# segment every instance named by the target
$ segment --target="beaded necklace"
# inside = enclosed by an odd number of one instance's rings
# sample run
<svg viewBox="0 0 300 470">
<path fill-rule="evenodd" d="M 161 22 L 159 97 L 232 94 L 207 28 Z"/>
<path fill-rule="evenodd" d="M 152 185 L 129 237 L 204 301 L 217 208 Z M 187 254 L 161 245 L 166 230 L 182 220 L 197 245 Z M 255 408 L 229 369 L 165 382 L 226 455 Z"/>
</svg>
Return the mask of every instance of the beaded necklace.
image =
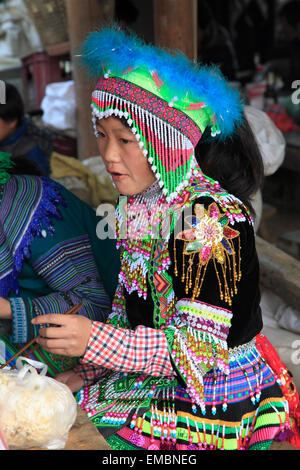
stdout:
<svg viewBox="0 0 300 470">
<path fill-rule="evenodd" d="M 158 235 L 159 226 L 161 222 L 165 208 L 165 198 L 162 194 L 158 181 L 155 181 L 152 185 L 140 194 L 126 198 L 121 198 L 116 211 L 117 246 L 121 249 L 121 270 L 119 276 L 120 284 L 125 286 L 126 290 L 130 293 L 137 290 L 139 296 L 147 297 L 147 289 L 146 280 L 153 242 Z M 163 270 L 168 267 L 170 260 L 169 256 L 166 256 L 163 261 L 159 269 Z"/>
</svg>

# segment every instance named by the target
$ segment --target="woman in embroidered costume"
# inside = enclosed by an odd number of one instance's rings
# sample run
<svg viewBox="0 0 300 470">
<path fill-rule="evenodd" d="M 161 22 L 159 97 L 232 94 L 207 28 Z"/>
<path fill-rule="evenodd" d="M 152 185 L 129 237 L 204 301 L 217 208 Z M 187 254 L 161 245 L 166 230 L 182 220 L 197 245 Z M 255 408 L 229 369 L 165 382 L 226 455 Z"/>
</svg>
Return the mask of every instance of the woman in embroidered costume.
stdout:
<svg viewBox="0 0 300 470">
<path fill-rule="evenodd" d="M 33 317 L 56 311 L 62 314 L 76 304 L 83 303 L 76 320 L 81 324 L 83 316 L 93 320 L 105 321 L 111 307 L 111 303 L 117 280 L 119 262 L 114 240 L 99 240 L 96 235 L 97 216 L 94 210 L 60 185 L 46 177 L 41 177 L 31 162 L 22 157 L 13 161 L 7 153 L 0 152 L 0 314 L 0 362 L 5 363 L 21 348 L 21 344 L 26 343 L 37 335 L 37 329 L 30 323 Z M 76 366 L 77 359 L 50 354 L 41 347 L 29 356 L 48 364 L 48 374 L 53 376 L 62 371 Z M 26 166 L 27 175 L 21 174 Z M 14 367 L 15 360 L 9 364 Z"/>
<path fill-rule="evenodd" d="M 85 339 L 87 347 L 77 346 L 68 338 L 68 329 L 40 328 L 40 342 L 47 350 L 61 352 L 63 346 L 70 355 L 81 355 L 81 363 L 75 373 L 71 371 L 56 377 L 78 391 L 71 383 L 80 374 L 84 386 L 77 393 L 78 402 L 114 449 L 268 449 L 276 436 L 290 428 L 289 407 L 275 376 L 256 343 L 262 324 L 259 306 L 258 264 L 251 216 L 244 202 L 226 191 L 214 178 L 215 167 L 210 163 L 213 153 L 231 157 L 231 150 L 236 150 L 234 131 L 248 135 L 249 130 L 242 117 L 242 107 L 235 92 L 231 90 L 217 69 L 197 67 L 181 55 L 173 55 L 142 43 L 139 39 L 113 28 L 90 34 L 83 47 L 83 60 L 93 74 L 101 76 L 92 97 L 93 120 L 100 153 L 120 193 L 116 214 L 117 241 L 121 257 L 121 268 L 112 310 L 106 323 L 90 322 L 90 334 Z M 236 187 L 245 195 L 260 179 L 261 164 L 259 154 L 250 148 L 240 169 Z M 229 168 L 225 168 L 230 188 L 236 184 Z M 241 155 L 241 148 L 236 155 L 232 154 L 232 168 Z M 36 317 L 34 324 L 42 324 L 44 320 Z M 200 167 L 204 165 L 210 175 L 205 175 Z M 251 155 L 257 163 L 249 164 Z M 244 187 L 248 177 L 251 186 Z M 194 148 L 199 152 L 198 164 Z M 241 171 L 248 172 L 244 179 Z M 250 175 L 256 169 L 257 176 Z"/>
</svg>

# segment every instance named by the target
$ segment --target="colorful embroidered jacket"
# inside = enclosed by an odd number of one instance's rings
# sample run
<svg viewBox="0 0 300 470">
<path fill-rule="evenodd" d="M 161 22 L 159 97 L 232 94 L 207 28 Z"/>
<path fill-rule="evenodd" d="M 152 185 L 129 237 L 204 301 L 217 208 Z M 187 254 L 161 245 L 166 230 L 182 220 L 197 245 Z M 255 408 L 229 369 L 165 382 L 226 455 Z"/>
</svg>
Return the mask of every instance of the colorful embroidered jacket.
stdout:
<svg viewBox="0 0 300 470">
<path fill-rule="evenodd" d="M 87 351 L 82 361 L 81 374 L 87 376 L 91 382 L 105 368 L 129 372 L 140 372 L 152 375 L 169 375 L 175 372 L 181 383 L 185 384 L 201 400 L 203 375 L 209 370 L 217 367 L 228 373 L 228 349 L 248 342 L 258 334 L 262 326 L 260 307 L 259 272 L 253 229 L 250 218 L 245 208 L 233 197 L 207 183 L 206 185 L 194 184 L 187 189 L 182 203 L 172 209 L 169 220 L 161 222 L 161 234 L 165 226 L 173 228 L 170 235 L 143 244 L 139 252 L 139 245 L 134 245 L 135 261 L 131 263 L 132 269 L 128 268 L 132 259 L 128 245 L 122 252 L 123 258 L 120 276 L 121 281 L 117 290 L 113 311 L 106 325 L 94 323 Z M 146 295 L 140 295 L 136 284 L 140 284 L 140 292 L 144 291 Z M 121 326 L 122 330 L 114 329 L 113 326 Z M 105 345 L 107 354 L 101 354 Z M 141 274 L 141 264 L 146 277 Z M 141 253 L 147 252 L 147 259 Z"/>
<path fill-rule="evenodd" d="M 96 234 L 97 218 L 95 211 L 67 190 L 50 179 L 31 176 L 13 176 L 7 183 L 1 186 L 0 225 L 0 297 L 9 298 L 12 309 L 12 322 L 1 322 L 11 325 L 10 341 L 6 335 L 6 355 L 11 355 L 19 343 L 25 343 L 38 334 L 38 327 L 31 325 L 31 319 L 35 316 L 50 313 L 63 313 L 75 304 L 83 302 L 84 306 L 78 313 L 98 321 L 105 321 L 111 307 L 111 301 L 115 290 L 119 268 L 119 261 L 114 239 L 99 240 Z M 44 351 L 38 358 L 45 359 L 51 356 Z"/>
<path fill-rule="evenodd" d="M 121 268 L 112 310 L 106 324 L 94 321 L 86 353 L 75 370 L 85 381 L 86 386 L 77 393 L 78 403 L 114 449 L 185 450 L 208 449 L 268 449 L 277 434 L 289 428 L 288 404 L 276 380 L 276 375 L 256 347 L 257 336 L 262 328 L 259 287 L 259 270 L 252 221 L 243 205 L 213 182 L 204 176 L 183 190 L 181 198 L 156 218 L 160 230 L 155 230 L 156 238 L 147 232 L 143 238 L 124 237 L 124 222 L 126 218 L 126 205 L 119 204 L 117 212 L 117 230 L 121 253 Z M 146 226 L 140 210 L 135 212 L 135 231 Z M 128 231 L 133 224 L 128 216 Z M 128 206 L 132 206 L 133 200 L 128 200 Z M 148 206 L 147 214 L 153 215 Z"/>
</svg>

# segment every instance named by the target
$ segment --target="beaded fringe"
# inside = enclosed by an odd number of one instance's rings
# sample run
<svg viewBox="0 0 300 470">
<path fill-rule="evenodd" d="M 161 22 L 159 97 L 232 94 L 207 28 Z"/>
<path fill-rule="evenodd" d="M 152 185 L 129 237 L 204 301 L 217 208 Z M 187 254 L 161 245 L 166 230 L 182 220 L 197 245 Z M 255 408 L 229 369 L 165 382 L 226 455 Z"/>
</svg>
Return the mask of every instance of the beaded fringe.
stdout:
<svg viewBox="0 0 300 470">
<path fill-rule="evenodd" d="M 101 391 L 102 398 L 99 403 L 99 384 L 80 390 L 78 398 L 78 403 L 87 413 L 90 418 L 96 417 L 99 425 L 112 426 L 124 426 L 127 422 L 132 433 L 129 437 L 130 441 L 137 443 L 141 440 L 149 442 L 146 447 L 152 449 L 164 442 L 174 444 L 186 439 L 188 448 L 209 449 L 225 449 L 226 434 L 236 435 L 237 448 L 243 450 L 256 443 L 255 431 L 262 432 L 269 436 L 270 412 L 273 413 L 271 432 L 274 426 L 274 432 L 284 433 L 290 428 L 288 402 L 269 399 L 261 400 L 262 374 L 261 365 L 255 365 L 255 360 L 265 362 L 256 349 L 254 341 L 244 345 L 229 350 L 229 360 L 240 365 L 249 387 L 249 398 L 253 406 L 253 412 L 248 412 L 246 417 L 242 419 L 239 427 L 233 423 L 223 424 L 208 418 L 200 420 L 196 403 L 192 400 L 191 404 L 195 419 L 190 418 L 184 414 L 178 414 L 176 410 L 176 391 L 177 383 L 174 377 L 164 377 L 154 383 L 148 376 L 137 375 L 131 387 L 123 392 L 117 390 L 114 385 L 126 374 L 116 373 L 109 378 L 104 380 L 100 387 L 104 387 L 104 395 Z M 228 400 L 228 376 L 225 375 L 225 387 L 222 402 L 216 402 L 216 390 L 221 376 L 215 372 L 212 378 L 213 398 L 200 407 L 202 416 L 206 415 L 206 407 L 210 408 L 212 415 L 216 415 L 218 407 L 222 407 L 218 415 L 220 420 L 220 412 L 226 413 Z M 249 366 L 253 368 L 256 386 L 251 383 L 246 370 Z M 187 431 L 189 437 L 183 437 L 181 430 L 183 426 Z M 264 409 L 270 411 L 265 416 Z M 101 417 L 96 416 L 100 413 Z"/>
</svg>

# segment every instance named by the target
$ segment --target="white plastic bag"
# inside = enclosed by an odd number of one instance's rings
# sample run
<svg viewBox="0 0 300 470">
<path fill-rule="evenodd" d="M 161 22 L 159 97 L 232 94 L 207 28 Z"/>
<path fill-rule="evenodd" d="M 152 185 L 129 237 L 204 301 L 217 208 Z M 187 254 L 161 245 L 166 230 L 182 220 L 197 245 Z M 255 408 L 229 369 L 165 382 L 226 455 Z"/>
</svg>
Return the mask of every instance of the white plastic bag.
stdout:
<svg viewBox="0 0 300 470">
<path fill-rule="evenodd" d="M 47 371 L 47 365 L 24 357 L 19 357 L 16 364 L 17 370 L 3 368 L 0 372 L 0 426 L 6 437 L 10 449 L 23 449 L 34 447 L 52 449 L 64 449 L 69 431 L 74 423 L 77 415 L 77 405 L 73 394 L 67 386 L 45 375 Z M 37 369 L 41 369 L 41 373 L 37 374 Z M 24 360 L 27 364 L 23 365 Z"/>
<path fill-rule="evenodd" d="M 283 162 L 285 155 L 286 143 L 283 134 L 265 112 L 255 108 L 252 106 L 245 106 L 244 108 L 245 114 L 254 135 L 263 159 L 264 171 L 265 176 L 274 174 Z"/>
<path fill-rule="evenodd" d="M 263 111 L 252 106 L 246 106 L 244 108 L 245 115 L 253 133 L 262 156 L 264 171 L 264 175 L 267 176 L 274 174 L 281 165 L 285 157 L 286 143 L 283 134 L 276 126 L 269 116 Z M 255 223 L 254 227 L 256 233 L 261 221 L 263 205 L 262 194 L 260 189 L 252 197 L 252 203 L 255 213 Z"/>
<path fill-rule="evenodd" d="M 6 441 L 6 439 L 2 430 L 0 428 L 0 451 L 3 450 L 8 450 L 8 445 Z"/>
<path fill-rule="evenodd" d="M 42 118 L 44 123 L 60 130 L 70 130 L 76 128 L 76 101 L 74 81 L 69 81 L 52 83 L 46 86 L 45 95 L 41 104 L 41 109 L 43 110 L 43 114 Z"/>
</svg>

